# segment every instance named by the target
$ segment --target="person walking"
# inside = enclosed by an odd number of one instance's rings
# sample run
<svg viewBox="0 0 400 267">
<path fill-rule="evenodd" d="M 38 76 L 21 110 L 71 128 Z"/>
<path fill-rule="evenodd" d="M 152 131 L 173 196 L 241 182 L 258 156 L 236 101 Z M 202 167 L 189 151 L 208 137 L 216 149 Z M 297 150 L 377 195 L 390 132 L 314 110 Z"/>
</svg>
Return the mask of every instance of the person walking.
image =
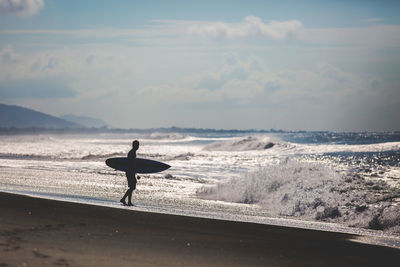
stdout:
<svg viewBox="0 0 400 267">
<path fill-rule="evenodd" d="M 135 139 L 132 143 L 132 148 L 128 153 L 128 157 L 129 167 L 127 171 L 126 170 L 126 175 L 129 189 L 127 190 L 125 194 L 120 201 L 123 205 L 133 206 L 131 199 L 132 199 L 132 194 L 135 189 L 136 189 L 137 179 L 140 179 L 140 176 L 136 176 L 135 166 L 136 152 L 139 148 L 139 141 Z M 128 203 L 126 203 L 126 199 L 128 196 Z"/>
</svg>

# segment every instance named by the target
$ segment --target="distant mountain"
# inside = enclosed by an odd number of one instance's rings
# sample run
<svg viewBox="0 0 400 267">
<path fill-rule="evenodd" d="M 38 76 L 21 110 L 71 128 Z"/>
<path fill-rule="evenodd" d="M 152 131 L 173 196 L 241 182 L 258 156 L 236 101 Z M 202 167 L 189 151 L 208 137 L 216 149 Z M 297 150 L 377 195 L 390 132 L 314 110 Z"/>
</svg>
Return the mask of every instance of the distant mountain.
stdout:
<svg viewBox="0 0 400 267">
<path fill-rule="evenodd" d="M 13 127 L 18 128 L 30 128 L 34 127 L 39 128 L 52 128 L 56 129 L 67 128 L 81 128 L 82 126 L 76 123 L 64 120 L 57 117 L 53 116 L 40 112 L 35 111 L 31 109 L 26 108 L 12 105 L 0 104 L 0 128 L 9 128 Z"/>
<path fill-rule="evenodd" d="M 73 122 L 86 127 L 92 128 L 92 127 L 96 128 L 107 127 L 107 125 L 103 120 L 96 118 L 89 117 L 83 116 L 76 116 L 71 114 L 67 114 L 69 115 L 64 115 L 59 117 L 67 121 Z"/>
</svg>

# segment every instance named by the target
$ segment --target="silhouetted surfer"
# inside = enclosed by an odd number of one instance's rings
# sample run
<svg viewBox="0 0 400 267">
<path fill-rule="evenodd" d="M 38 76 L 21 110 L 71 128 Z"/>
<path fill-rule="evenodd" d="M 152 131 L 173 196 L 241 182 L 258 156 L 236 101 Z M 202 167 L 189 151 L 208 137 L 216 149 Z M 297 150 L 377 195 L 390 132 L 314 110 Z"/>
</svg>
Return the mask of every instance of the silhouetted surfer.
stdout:
<svg viewBox="0 0 400 267">
<path fill-rule="evenodd" d="M 119 201 L 125 205 L 131 206 L 133 205 L 131 201 L 133 189 L 134 191 L 136 188 L 137 179 L 140 179 L 140 175 L 139 177 L 138 175 L 136 180 L 135 166 L 134 164 L 136 157 L 136 151 L 138 150 L 139 146 L 139 141 L 136 140 L 132 142 L 132 148 L 129 152 L 128 155 L 128 159 L 130 168 L 126 171 L 126 175 L 128 182 L 129 189 L 128 189 L 123 197 L 123 198 Z M 126 202 L 126 197 L 128 197 L 128 205 Z"/>
</svg>

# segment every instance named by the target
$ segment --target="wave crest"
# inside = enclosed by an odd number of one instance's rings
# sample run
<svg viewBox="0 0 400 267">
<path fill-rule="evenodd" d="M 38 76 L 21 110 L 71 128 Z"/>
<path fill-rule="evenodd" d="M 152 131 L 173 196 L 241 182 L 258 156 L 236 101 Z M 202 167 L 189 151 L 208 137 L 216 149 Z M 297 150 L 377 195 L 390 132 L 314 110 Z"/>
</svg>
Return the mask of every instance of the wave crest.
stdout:
<svg viewBox="0 0 400 267">
<path fill-rule="evenodd" d="M 275 144 L 270 137 L 259 137 L 249 136 L 244 138 L 237 140 L 221 142 L 218 142 L 207 145 L 204 149 L 204 150 L 213 151 L 241 151 L 260 150 L 269 149 L 276 145 Z"/>
<path fill-rule="evenodd" d="M 153 132 L 155 133 L 151 133 L 148 137 L 149 139 L 158 140 L 179 140 L 184 139 L 187 137 L 184 135 L 182 135 L 178 133 L 165 133 Z"/>
</svg>

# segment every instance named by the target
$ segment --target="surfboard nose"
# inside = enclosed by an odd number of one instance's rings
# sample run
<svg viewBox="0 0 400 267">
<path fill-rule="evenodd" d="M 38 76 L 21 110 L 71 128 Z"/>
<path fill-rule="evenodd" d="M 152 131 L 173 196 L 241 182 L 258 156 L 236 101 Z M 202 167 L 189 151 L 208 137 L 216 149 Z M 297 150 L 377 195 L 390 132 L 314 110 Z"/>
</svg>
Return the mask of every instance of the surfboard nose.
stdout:
<svg viewBox="0 0 400 267">
<path fill-rule="evenodd" d="M 167 164 L 164 163 L 165 167 L 165 170 L 169 169 L 171 166 Z"/>
</svg>

